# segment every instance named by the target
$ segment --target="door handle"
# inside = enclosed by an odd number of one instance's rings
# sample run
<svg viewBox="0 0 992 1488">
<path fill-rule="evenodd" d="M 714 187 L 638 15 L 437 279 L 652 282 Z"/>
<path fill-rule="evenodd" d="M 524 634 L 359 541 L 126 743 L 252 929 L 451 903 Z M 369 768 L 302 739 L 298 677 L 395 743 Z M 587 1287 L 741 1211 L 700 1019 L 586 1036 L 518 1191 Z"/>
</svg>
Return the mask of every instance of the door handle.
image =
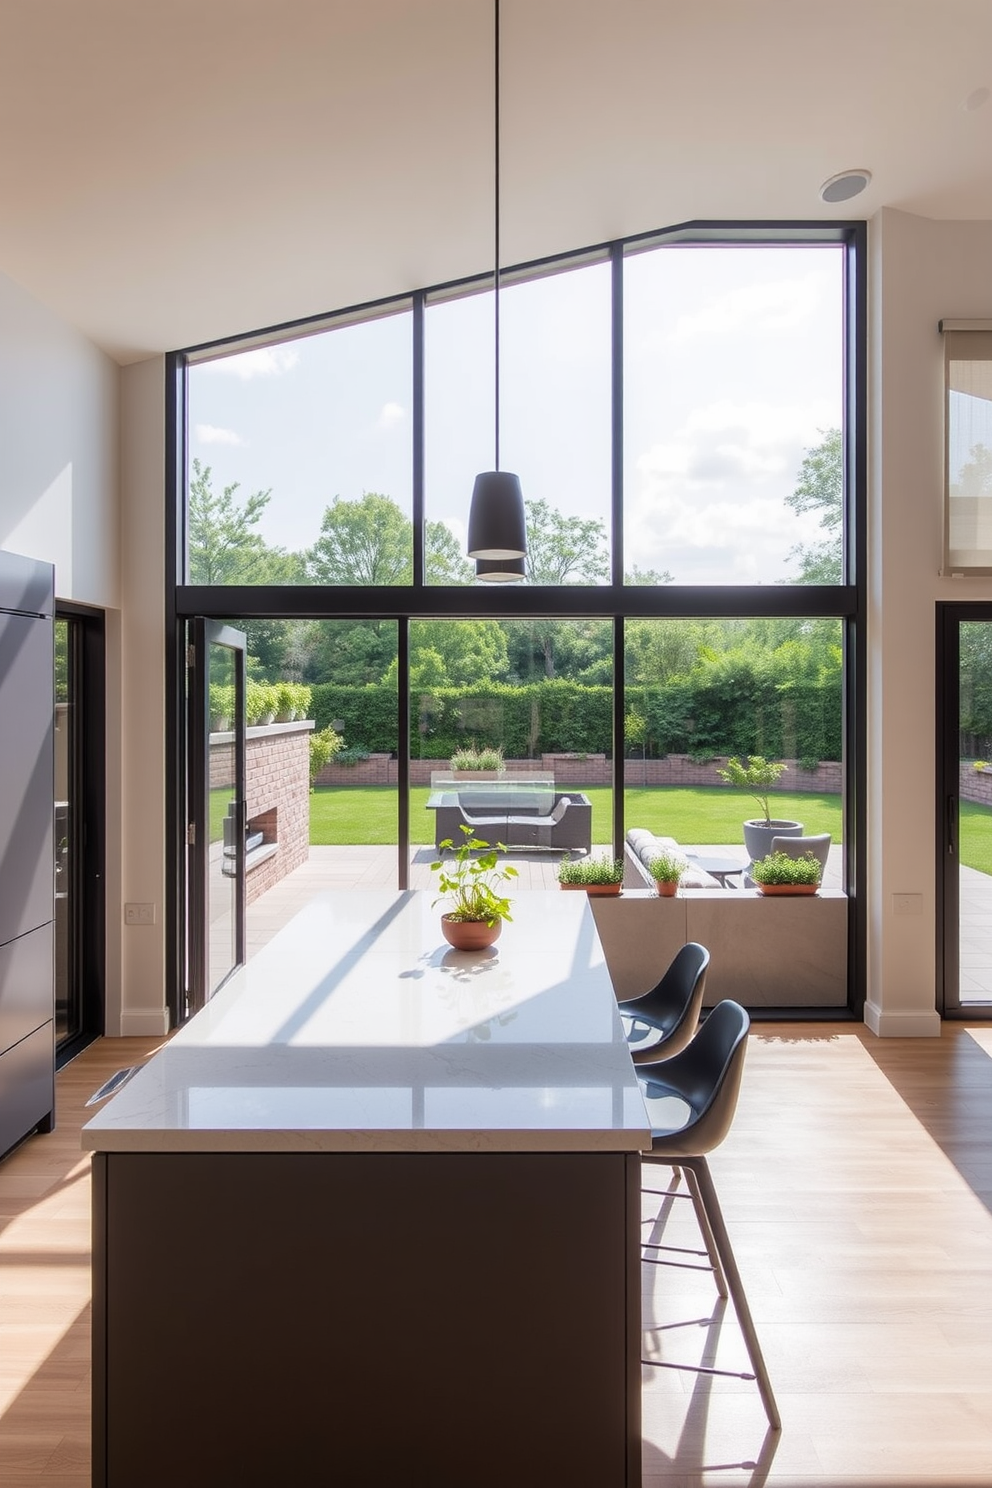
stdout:
<svg viewBox="0 0 992 1488">
<path fill-rule="evenodd" d="M 952 856 L 957 856 L 958 844 L 958 802 L 956 796 L 948 796 L 946 801 L 947 819 L 947 851 Z"/>
</svg>

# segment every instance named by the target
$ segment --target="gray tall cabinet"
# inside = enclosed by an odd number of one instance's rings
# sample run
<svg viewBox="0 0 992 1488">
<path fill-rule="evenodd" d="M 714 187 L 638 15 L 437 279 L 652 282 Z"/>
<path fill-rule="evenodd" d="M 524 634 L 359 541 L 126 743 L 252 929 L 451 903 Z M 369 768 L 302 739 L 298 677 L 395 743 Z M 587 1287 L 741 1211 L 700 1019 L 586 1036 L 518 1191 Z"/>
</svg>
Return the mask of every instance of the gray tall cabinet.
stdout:
<svg viewBox="0 0 992 1488">
<path fill-rule="evenodd" d="M 51 565 L 0 551 L 0 1155 L 35 1127 L 50 1131 L 54 1121 L 54 865 L 53 844 L 54 640 L 54 572 Z"/>
</svg>

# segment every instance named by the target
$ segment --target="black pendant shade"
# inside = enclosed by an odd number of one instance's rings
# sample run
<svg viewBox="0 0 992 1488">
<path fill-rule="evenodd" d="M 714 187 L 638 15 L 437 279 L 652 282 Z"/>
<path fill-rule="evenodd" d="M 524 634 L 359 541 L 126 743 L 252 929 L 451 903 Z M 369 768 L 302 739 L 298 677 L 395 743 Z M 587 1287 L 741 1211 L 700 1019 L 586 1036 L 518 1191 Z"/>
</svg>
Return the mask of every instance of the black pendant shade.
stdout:
<svg viewBox="0 0 992 1488">
<path fill-rule="evenodd" d="M 500 583 L 521 582 L 525 577 L 525 558 L 520 557 L 505 559 L 476 559 L 476 579 L 489 583 Z"/>
<path fill-rule="evenodd" d="M 526 521 L 520 481 L 516 474 L 503 471 L 489 471 L 478 474 L 475 479 L 469 514 L 467 549 L 469 557 L 486 560 L 499 560 L 523 558 L 526 552 Z"/>
</svg>

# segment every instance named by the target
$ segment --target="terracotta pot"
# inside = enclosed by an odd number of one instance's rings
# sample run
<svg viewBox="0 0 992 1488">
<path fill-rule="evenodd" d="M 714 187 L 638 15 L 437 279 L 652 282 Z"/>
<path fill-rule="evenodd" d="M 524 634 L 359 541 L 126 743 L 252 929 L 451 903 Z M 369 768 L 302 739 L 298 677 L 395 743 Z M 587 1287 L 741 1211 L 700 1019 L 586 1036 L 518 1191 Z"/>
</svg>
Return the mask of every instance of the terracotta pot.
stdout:
<svg viewBox="0 0 992 1488">
<path fill-rule="evenodd" d="M 592 896 L 618 896 L 621 892 L 622 884 L 584 884 L 560 883 L 559 888 L 566 890 L 578 890 L 583 891 Z"/>
<path fill-rule="evenodd" d="M 444 937 L 455 949 L 468 951 L 481 950 L 493 944 L 499 937 L 502 927 L 502 920 L 496 920 L 491 926 L 483 921 L 468 921 L 453 919 L 447 914 L 441 916 L 441 926 Z"/>
<path fill-rule="evenodd" d="M 677 895 L 679 885 L 678 881 L 670 881 L 656 880 L 656 886 L 659 897 L 673 897 Z"/>
<path fill-rule="evenodd" d="M 819 884 L 764 884 L 758 883 L 757 887 L 762 894 L 770 896 L 812 896 L 817 894 L 819 890 Z"/>
</svg>

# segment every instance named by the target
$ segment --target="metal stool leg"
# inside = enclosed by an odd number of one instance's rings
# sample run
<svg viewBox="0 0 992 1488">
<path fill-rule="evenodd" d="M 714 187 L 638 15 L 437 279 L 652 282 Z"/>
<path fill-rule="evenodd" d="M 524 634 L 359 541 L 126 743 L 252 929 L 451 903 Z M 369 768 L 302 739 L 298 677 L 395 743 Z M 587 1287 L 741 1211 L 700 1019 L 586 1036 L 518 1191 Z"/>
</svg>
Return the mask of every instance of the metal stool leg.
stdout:
<svg viewBox="0 0 992 1488">
<path fill-rule="evenodd" d="M 683 1169 L 692 1172 L 698 1185 L 700 1201 L 705 1211 L 739 1321 L 769 1424 L 775 1430 L 781 1429 L 781 1420 L 746 1297 L 712 1179 L 705 1157 L 681 1158 Z"/>
</svg>

